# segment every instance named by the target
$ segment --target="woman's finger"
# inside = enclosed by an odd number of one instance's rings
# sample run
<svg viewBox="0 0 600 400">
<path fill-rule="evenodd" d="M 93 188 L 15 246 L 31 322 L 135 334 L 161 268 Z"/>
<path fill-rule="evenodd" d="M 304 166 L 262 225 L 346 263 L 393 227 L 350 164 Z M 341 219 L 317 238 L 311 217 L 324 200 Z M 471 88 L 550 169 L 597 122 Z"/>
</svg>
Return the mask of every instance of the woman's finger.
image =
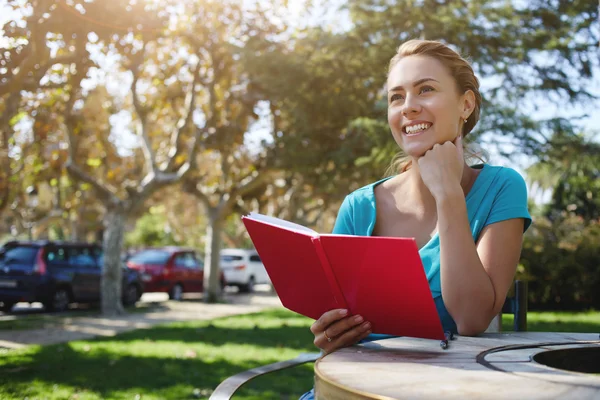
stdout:
<svg viewBox="0 0 600 400">
<path fill-rule="evenodd" d="M 321 348 L 328 353 L 330 353 L 338 349 L 343 347 L 347 347 L 355 344 L 359 341 L 367 337 L 371 332 L 371 326 L 369 322 L 364 322 L 343 333 L 334 339 L 330 343 L 326 340 L 323 333 L 322 341 L 323 345 Z"/>
<path fill-rule="evenodd" d="M 464 158 L 464 154 L 463 139 L 461 134 L 459 134 L 453 142 L 453 143 L 456 147 L 458 151 L 459 161 L 462 162 L 463 162 Z"/>
<path fill-rule="evenodd" d="M 317 320 L 312 324 L 310 329 L 312 333 L 316 335 L 324 331 L 328 326 L 337 321 L 347 316 L 349 310 L 343 309 L 335 309 L 330 311 L 326 312 Z"/>
<path fill-rule="evenodd" d="M 337 321 L 327 327 L 324 331 L 329 338 L 334 338 L 349 330 L 358 325 L 364 322 L 364 318 L 359 315 L 354 315 Z"/>
</svg>

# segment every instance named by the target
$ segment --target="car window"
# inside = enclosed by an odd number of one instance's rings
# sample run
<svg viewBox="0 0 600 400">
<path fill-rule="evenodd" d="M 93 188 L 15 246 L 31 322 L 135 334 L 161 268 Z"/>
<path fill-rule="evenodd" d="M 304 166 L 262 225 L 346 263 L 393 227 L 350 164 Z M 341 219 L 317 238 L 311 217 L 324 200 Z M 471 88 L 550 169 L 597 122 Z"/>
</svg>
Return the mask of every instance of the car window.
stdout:
<svg viewBox="0 0 600 400">
<path fill-rule="evenodd" d="M 200 258 L 194 254 L 193 257 L 197 264 L 199 269 L 203 269 L 204 267 L 204 260 L 201 258 Z"/>
<path fill-rule="evenodd" d="M 220 257 L 222 262 L 240 261 L 244 258 L 242 256 L 230 255 L 221 255 L 221 257 Z"/>
<path fill-rule="evenodd" d="M 166 264 L 171 254 L 169 252 L 161 250 L 150 249 L 141 251 L 133 255 L 128 261 L 138 264 Z"/>
<path fill-rule="evenodd" d="M 38 247 L 24 246 L 16 246 L 2 249 L 0 253 L 0 262 L 7 265 L 14 264 L 34 264 L 36 256 L 38 251 Z"/>
<path fill-rule="evenodd" d="M 62 246 L 51 246 L 46 251 L 46 261 L 48 265 L 57 265 L 61 264 L 62 265 L 67 264 L 68 260 L 68 254 L 66 248 Z"/>
<path fill-rule="evenodd" d="M 192 269 L 196 269 L 198 268 L 198 264 L 192 253 L 181 253 L 176 256 L 175 261 L 175 265 L 179 267 L 182 267 Z"/>
<path fill-rule="evenodd" d="M 92 251 L 92 248 L 84 247 L 71 247 L 68 252 L 69 258 L 69 264 L 79 267 L 97 267 L 96 258 Z"/>
<path fill-rule="evenodd" d="M 261 262 L 261 260 L 259 256 L 257 255 L 251 255 L 250 257 L 250 261 L 253 262 Z"/>
</svg>

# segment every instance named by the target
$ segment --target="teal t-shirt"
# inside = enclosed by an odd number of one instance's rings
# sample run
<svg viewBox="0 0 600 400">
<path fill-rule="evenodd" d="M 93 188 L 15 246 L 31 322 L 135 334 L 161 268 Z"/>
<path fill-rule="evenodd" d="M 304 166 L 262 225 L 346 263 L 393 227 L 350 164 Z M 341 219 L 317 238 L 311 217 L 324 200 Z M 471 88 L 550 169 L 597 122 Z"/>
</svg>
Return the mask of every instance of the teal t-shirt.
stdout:
<svg viewBox="0 0 600 400">
<path fill-rule="evenodd" d="M 517 218 L 525 219 L 524 230 L 528 228 L 531 223 L 531 218 L 527 206 L 527 190 L 524 179 L 514 169 L 484 164 L 472 167 L 482 169 L 466 197 L 467 212 L 474 242 L 478 240 L 480 234 L 485 226 L 506 220 Z M 345 198 L 340 208 L 336 221 L 333 233 L 363 236 L 371 236 L 376 222 L 376 200 L 374 192 L 375 186 L 392 177 L 372 183 L 355 191 Z M 419 252 L 439 316 L 445 331 L 451 331 L 456 333 L 456 325 L 444 305 L 441 292 L 440 269 L 440 243 L 437 233 L 430 241 L 421 248 Z"/>
</svg>

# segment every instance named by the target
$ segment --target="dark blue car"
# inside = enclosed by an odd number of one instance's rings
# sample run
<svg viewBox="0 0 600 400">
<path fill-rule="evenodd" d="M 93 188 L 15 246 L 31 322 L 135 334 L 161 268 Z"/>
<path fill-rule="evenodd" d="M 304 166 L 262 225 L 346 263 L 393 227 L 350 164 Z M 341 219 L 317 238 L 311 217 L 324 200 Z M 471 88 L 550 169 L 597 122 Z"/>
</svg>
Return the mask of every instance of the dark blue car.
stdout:
<svg viewBox="0 0 600 400">
<path fill-rule="evenodd" d="M 30 242 L 24 241 L 12 241 L 6 243 L 0 250 L 0 302 L 4 311 L 8 311 L 18 302 L 41 302 L 47 311 L 61 311 L 66 309 L 70 303 L 90 303 L 100 301 L 103 258 L 102 248 L 98 245 L 82 243 L 41 241 Z M 124 305 L 132 305 L 139 300 L 143 292 L 143 284 L 138 272 L 123 266 L 123 276 L 122 299 Z"/>
</svg>

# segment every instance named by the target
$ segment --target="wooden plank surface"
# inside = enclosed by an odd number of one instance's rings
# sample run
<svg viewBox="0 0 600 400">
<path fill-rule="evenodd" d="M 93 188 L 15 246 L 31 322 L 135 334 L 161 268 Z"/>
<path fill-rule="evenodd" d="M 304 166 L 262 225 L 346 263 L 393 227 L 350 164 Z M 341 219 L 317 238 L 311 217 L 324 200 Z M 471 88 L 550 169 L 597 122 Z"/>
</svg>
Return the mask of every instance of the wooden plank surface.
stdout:
<svg viewBox="0 0 600 400">
<path fill-rule="evenodd" d="M 322 358 L 315 365 L 317 400 L 334 400 L 338 398 L 357 399 L 396 399 L 469 399 L 473 398 L 500 399 L 515 397 L 526 399 L 600 399 L 600 375 L 584 374 L 554 369 L 532 361 L 531 354 L 572 345 L 557 346 L 552 344 L 572 342 L 596 342 L 585 346 L 600 346 L 598 334 L 523 332 L 510 333 L 485 334 L 480 337 L 457 337 L 447 350 L 440 349 L 438 341 L 410 338 L 392 338 L 343 349 Z M 487 354 L 485 361 L 502 372 L 476 362 L 478 355 L 489 350 L 512 345 L 533 346 L 528 349 L 508 349 Z M 535 347 L 541 343 L 547 344 L 542 348 Z"/>
</svg>

